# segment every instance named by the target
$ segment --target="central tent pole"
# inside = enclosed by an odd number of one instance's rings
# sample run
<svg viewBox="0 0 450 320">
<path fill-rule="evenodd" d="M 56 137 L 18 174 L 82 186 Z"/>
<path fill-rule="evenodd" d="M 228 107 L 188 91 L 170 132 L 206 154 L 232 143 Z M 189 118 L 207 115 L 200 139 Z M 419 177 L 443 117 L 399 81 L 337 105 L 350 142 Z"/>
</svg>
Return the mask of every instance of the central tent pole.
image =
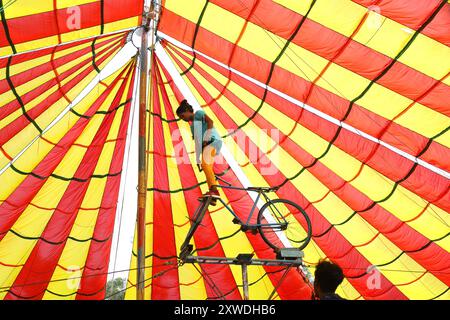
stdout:
<svg viewBox="0 0 450 320">
<path fill-rule="evenodd" d="M 148 35 L 150 20 L 148 9 L 147 7 L 143 13 L 141 45 L 140 50 L 140 71 L 139 111 L 138 166 L 138 201 L 137 224 L 137 285 L 136 287 L 137 291 L 136 300 L 144 300 L 145 276 L 145 223 L 146 201 L 147 176 L 146 157 L 146 120 L 147 98 L 148 68 Z M 153 10 L 153 3 L 150 8 L 151 13 Z"/>
</svg>

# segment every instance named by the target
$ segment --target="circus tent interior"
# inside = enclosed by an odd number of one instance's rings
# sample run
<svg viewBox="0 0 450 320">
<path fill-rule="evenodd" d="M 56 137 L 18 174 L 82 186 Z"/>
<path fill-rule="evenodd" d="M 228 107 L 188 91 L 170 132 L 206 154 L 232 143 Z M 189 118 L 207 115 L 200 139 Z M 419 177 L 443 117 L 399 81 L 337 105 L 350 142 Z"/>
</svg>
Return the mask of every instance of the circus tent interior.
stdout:
<svg viewBox="0 0 450 320">
<path fill-rule="evenodd" d="M 0 300 L 108 300 L 107 282 L 121 272 L 125 274 L 124 299 L 137 300 L 309 300 L 313 296 L 316 265 L 324 259 L 340 266 L 345 277 L 335 293 L 348 300 L 450 300 L 450 3 L 446 0 L 94 0 L 0 0 Z M 181 120 L 176 110 L 184 100 L 212 120 L 223 144 L 214 164 L 220 198 L 216 206 L 209 205 L 208 182 L 196 162 L 196 145 L 187 122 Z M 276 205 L 284 212 L 276 222 L 268 209 Z M 299 255 L 294 260 L 282 256 L 291 252 Z M 247 264 L 235 257 L 248 257 Z"/>
</svg>

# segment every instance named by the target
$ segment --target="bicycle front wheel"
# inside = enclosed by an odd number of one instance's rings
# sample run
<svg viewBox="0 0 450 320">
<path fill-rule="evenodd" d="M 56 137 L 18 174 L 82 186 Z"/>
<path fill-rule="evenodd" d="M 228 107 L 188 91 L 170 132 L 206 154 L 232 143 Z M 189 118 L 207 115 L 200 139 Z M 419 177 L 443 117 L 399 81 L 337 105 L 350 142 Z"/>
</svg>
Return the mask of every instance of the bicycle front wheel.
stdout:
<svg viewBox="0 0 450 320">
<path fill-rule="evenodd" d="M 282 248 L 297 248 L 301 250 L 307 246 L 311 238 L 312 230 L 310 219 L 305 211 L 298 205 L 290 200 L 282 199 L 275 199 L 269 201 L 262 206 L 257 216 L 258 231 L 265 242 L 276 251 Z"/>
</svg>

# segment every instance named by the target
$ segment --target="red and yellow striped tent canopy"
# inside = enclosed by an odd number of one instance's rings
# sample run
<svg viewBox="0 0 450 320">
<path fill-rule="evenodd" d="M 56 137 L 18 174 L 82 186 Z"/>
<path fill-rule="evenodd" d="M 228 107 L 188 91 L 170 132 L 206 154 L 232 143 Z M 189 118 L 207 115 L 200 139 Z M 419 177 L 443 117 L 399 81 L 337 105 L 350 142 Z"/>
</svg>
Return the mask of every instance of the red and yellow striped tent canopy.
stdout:
<svg viewBox="0 0 450 320">
<path fill-rule="evenodd" d="M 153 1 L 158 13 L 153 24 L 148 89 L 146 144 L 147 170 L 145 268 L 145 299 L 244 299 L 240 265 L 179 263 L 180 249 L 199 203 L 197 198 L 208 189 L 204 176 L 196 167 L 193 142 L 188 124 L 179 120 L 175 111 L 184 98 L 207 113 L 223 140 L 223 149 L 214 170 L 235 186 L 280 186 L 270 197 L 293 200 L 307 212 L 312 224 L 312 239 L 304 251 L 303 268 L 249 266 L 250 299 L 310 299 L 312 291 L 311 279 L 318 261 L 325 258 L 341 266 L 346 277 L 336 293 L 347 299 L 450 299 L 450 3 L 445 0 L 190 0 Z M 121 65 L 116 59 L 133 43 L 134 31 L 141 25 L 145 1 L 101 0 L 0 0 L 0 299 L 104 299 L 110 259 L 124 177 L 135 103 L 139 92 L 140 58 L 134 53 Z M 259 235 L 241 231 L 222 203 L 210 208 L 193 238 L 194 256 L 234 257 L 241 253 L 253 253 L 256 259 L 275 259 L 275 253 Z M 246 190 L 220 189 L 221 198 L 243 221 L 247 218 L 254 201 Z M 126 299 L 136 299 L 137 239 L 132 248 Z M 291 222 L 301 231 L 306 227 L 295 214 Z M 136 219 L 135 212 L 128 212 L 121 219 Z M 110 65 L 116 66 L 113 72 L 103 73 Z"/>
</svg>

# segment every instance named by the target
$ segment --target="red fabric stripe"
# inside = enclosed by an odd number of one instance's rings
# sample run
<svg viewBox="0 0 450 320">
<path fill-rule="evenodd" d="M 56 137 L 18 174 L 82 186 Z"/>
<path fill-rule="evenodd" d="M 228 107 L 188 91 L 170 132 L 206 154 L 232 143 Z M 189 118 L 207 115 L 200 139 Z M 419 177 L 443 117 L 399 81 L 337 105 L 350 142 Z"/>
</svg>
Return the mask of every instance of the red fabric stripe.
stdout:
<svg viewBox="0 0 450 320">
<path fill-rule="evenodd" d="M 323 237 L 314 239 L 319 246 L 330 259 L 338 263 L 345 271 L 346 278 L 359 275 L 371 265 L 334 227 Z M 289 181 L 285 186 L 280 189 L 277 194 L 280 198 L 293 199 L 303 207 L 307 207 L 308 213 L 312 221 L 313 230 L 313 234 L 320 234 L 329 227 L 329 222 L 313 207 L 308 207 L 309 202 L 297 190 Z M 371 298 L 384 299 L 388 298 L 395 299 L 401 299 L 405 298 L 386 278 L 382 277 L 382 289 L 374 291 L 367 289 L 366 281 L 368 276 L 367 275 L 356 279 L 348 279 L 357 290 L 366 298 Z M 277 185 L 286 179 L 278 170 L 277 174 L 266 175 L 262 174 L 269 185 Z M 263 158 L 260 163 L 254 164 L 258 171 L 263 172 L 261 163 L 267 164 L 271 164 L 267 158 Z M 354 268 L 361 268 L 361 270 L 351 270 Z M 246 148 L 242 148 L 244 152 Z"/>
<path fill-rule="evenodd" d="M 29 120 L 23 115 L 20 116 L 0 130 L 0 146 L 6 143 L 15 135 L 29 125 Z M 46 99 L 41 102 L 32 109 L 26 111 L 32 119 L 37 119 L 42 114 L 62 97 L 62 92 L 59 90 L 53 93 Z M 57 83 L 56 79 L 53 79 L 45 83 L 34 90 L 24 95 L 23 100 L 24 104 L 37 97 L 51 87 L 55 86 Z M 79 84 L 81 80 L 87 76 L 95 69 L 90 65 L 82 72 L 65 84 L 62 88 L 63 92 L 68 92 L 78 84 Z M 87 64 L 92 60 L 88 59 L 84 61 L 68 70 L 61 75 L 64 79 L 70 76 L 75 72 Z M 104 53 L 113 52 L 119 48 L 120 43 L 111 49 L 106 49 L 101 52 L 102 56 L 98 60 L 99 64 L 104 62 L 108 57 L 108 55 Z M 7 105 L 14 108 L 7 108 L 6 113 L 14 112 L 15 110 L 20 108 L 20 104 L 15 100 Z"/>
<path fill-rule="evenodd" d="M 352 268 L 361 268 L 365 271 L 371 264 L 334 228 L 323 237 L 314 239 L 320 247 L 330 259 L 338 263 L 345 271 L 345 275 L 349 277 L 362 274 L 361 270 L 354 271 Z M 289 182 L 276 193 L 280 198 L 293 199 L 303 207 L 308 207 L 308 213 L 312 221 L 313 229 L 313 234 L 317 234 L 321 233 L 329 227 L 329 223 L 314 207 L 310 207 L 308 200 L 302 196 L 290 182 Z M 368 291 L 366 285 L 367 275 L 357 279 L 348 279 L 356 289 L 360 292 L 367 298 L 379 298 L 384 299 L 388 297 L 398 299 L 404 298 L 402 294 L 385 278 L 382 279 L 382 289 L 377 291 Z M 278 171 L 277 174 L 266 175 L 262 174 L 269 185 L 276 185 L 284 181 L 285 177 Z M 263 172 L 261 162 L 266 165 L 271 164 L 267 158 L 263 158 L 260 163 L 254 164 L 258 171 Z M 221 120 L 226 116 L 220 115 Z M 245 147 L 241 149 L 245 152 Z M 214 110 L 217 115 L 217 110 Z"/>
<path fill-rule="evenodd" d="M 315 239 L 318 244 L 328 257 L 341 265 L 344 269 L 348 269 L 345 273 L 347 277 L 356 276 L 362 274 L 361 270 L 354 271 L 352 268 L 361 268 L 365 270 L 370 266 L 369 262 L 340 234 L 333 228 L 326 236 Z M 398 299 L 405 298 L 387 279 L 383 277 L 382 282 L 382 289 L 378 290 L 371 290 L 367 293 L 366 276 L 354 279 L 349 279 L 359 292 L 364 293 L 365 297 L 379 298 L 383 299 L 389 297 Z M 279 198 L 295 199 L 303 207 L 307 207 L 309 203 L 290 182 L 278 191 Z M 330 224 L 313 206 L 308 212 L 312 220 L 313 230 L 313 234 L 319 234 L 326 230 Z M 235 128 L 236 125 L 228 114 L 222 112 L 216 107 L 218 103 L 214 103 L 211 107 L 214 112 L 220 118 L 222 123 L 228 128 Z M 284 176 L 277 170 L 277 174 L 263 175 L 269 185 L 277 185 L 284 181 Z M 195 86 L 206 101 L 211 98 L 202 87 Z M 188 77 L 195 83 L 191 73 L 187 73 Z M 264 159 L 264 164 L 270 164 L 269 159 Z M 261 170 L 261 164 L 259 163 L 254 166 Z M 250 211 L 247 206 L 244 212 Z M 244 146 L 243 151 L 246 151 Z"/>
<path fill-rule="evenodd" d="M 54 47 L 45 48 L 28 52 L 20 53 L 14 56 L 11 65 L 13 65 L 24 62 L 41 57 L 46 55 L 50 55 L 54 49 Z M 89 38 L 85 39 L 79 40 L 68 43 L 62 44 L 57 46 L 59 52 L 82 44 L 83 44 L 92 42 L 94 38 Z M 112 40 L 123 37 L 127 37 L 125 32 L 116 32 L 118 33 L 113 33 L 106 35 L 97 37 L 98 41 L 107 37 L 114 36 L 114 39 L 110 39 Z M 0 58 L 0 68 L 4 68 L 6 67 L 9 56 Z"/>
<path fill-rule="evenodd" d="M 277 290 L 277 292 L 281 299 L 286 300 L 298 299 L 307 300 L 311 298 L 312 289 L 307 285 L 302 277 L 297 270 L 291 269 L 285 277 L 285 278 Z M 227 189 L 223 189 L 224 192 L 229 200 L 233 210 L 243 221 L 247 221 L 253 202 L 247 192 Z M 260 235 L 254 235 L 249 232 L 245 233 L 259 259 L 275 259 L 275 255 L 273 251 L 263 240 Z M 264 269 L 274 287 L 278 285 L 284 272 L 275 272 L 281 269 L 279 267 L 266 267 Z M 243 187 L 237 178 L 234 172 L 230 170 L 225 174 L 223 178 L 235 186 Z M 215 169 L 217 173 L 221 169 Z M 232 218 L 230 214 L 229 219 Z"/>
<path fill-rule="evenodd" d="M 73 24 L 76 11 L 72 11 L 67 8 L 56 10 L 57 17 L 54 11 L 44 12 L 27 16 L 9 19 L 7 21 L 8 26 L 11 38 L 14 44 L 18 44 L 43 38 L 75 31 Z M 105 0 L 104 22 L 105 24 L 130 18 L 141 15 L 143 8 L 143 2 L 139 1 L 119 0 Z M 80 29 L 85 29 L 97 26 L 100 26 L 101 21 L 100 12 L 101 8 L 100 1 L 94 2 L 78 6 L 80 15 L 79 14 Z M 0 34 L 0 47 L 10 46 L 2 27 Z M 139 18 L 138 25 L 141 23 L 141 18 Z M 60 25 L 55 25 L 57 20 Z M 41 26 L 36 29 L 36 25 Z"/>
<path fill-rule="evenodd" d="M 422 0 L 413 2 L 406 0 L 387 1 L 361 0 L 351 0 L 356 3 L 369 8 L 372 6 L 373 10 L 379 10 L 380 14 L 406 26 L 417 31 L 421 26 L 436 9 L 442 1 L 438 0 Z M 424 34 L 450 47 L 450 35 L 448 31 L 450 28 L 450 4 L 446 3 L 444 6 L 431 22 L 422 32 Z M 374 7 L 375 1 L 378 8 Z"/>
<path fill-rule="evenodd" d="M 171 203 L 171 194 L 155 191 L 153 194 L 153 208 L 147 208 L 153 212 L 153 247 L 152 252 L 154 255 L 151 269 L 153 278 L 151 296 L 152 300 L 180 300 L 180 294 L 178 270 L 173 268 L 177 265 L 177 252 L 172 214 L 173 210 Z M 156 189 L 166 190 L 170 189 L 168 175 L 167 158 L 155 154 L 149 169 L 153 171 L 153 181 L 149 183 Z M 158 117 L 153 117 L 149 119 L 148 125 L 153 119 L 153 129 L 150 138 L 153 139 L 153 150 L 157 153 L 166 154 L 165 139 L 162 120 Z M 165 98 L 163 107 L 160 102 L 160 98 L 158 89 L 155 59 L 154 58 L 152 72 L 153 112 L 161 115 L 161 107 L 167 109 L 172 107 Z M 161 259 L 157 257 L 175 257 L 170 259 Z M 156 276 L 164 271 L 164 276 Z"/>
<path fill-rule="evenodd" d="M 91 46 L 87 43 L 86 47 L 71 53 L 65 55 L 56 59 L 52 59 L 54 54 L 66 48 L 64 48 L 57 46 L 53 47 L 55 52 L 52 51 L 49 56 L 49 61 L 42 64 L 16 74 L 11 76 L 10 79 L 15 85 L 17 87 L 30 81 L 35 78 L 44 74 L 52 70 L 52 66 L 51 64 L 53 61 L 54 68 L 58 68 L 82 56 L 92 52 Z M 109 44 L 116 43 L 122 39 L 118 38 L 114 38 L 101 42 L 96 42 L 95 46 L 96 50 L 105 47 Z M 4 93 L 10 90 L 10 88 L 6 79 L 2 79 L 4 80 L 0 80 L 0 94 Z M 16 59 L 16 56 L 12 56 L 11 65 L 17 64 Z M 20 55 L 17 57 L 21 57 Z"/>
<path fill-rule="evenodd" d="M 399 181 L 406 176 L 414 164 L 410 161 L 386 148 L 368 140 L 347 130 L 342 130 L 333 144 L 346 152 L 394 181 Z M 450 212 L 450 181 L 422 166 L 418 166 L 406 181 L 400 183 L 404 187 L 445 210 Z M 287 116 L 329 141 L 333 138 L 338 127 L 305 110 L 269 92 L 267 96 L 266 101 Z M 232 78 L 238 85 L 248 90 L 253 94 L 261 98 L 264 90 L 245 79 L 233 74 Z M 226 96 L 243 110 L 247 110 L 246 115 L 250 116 L 254 113 L 227 89 Z M 222 90 L 223 86 L 200 67 L 196 65 L 196 70 L 219 90 Z M 201 58 L 200 59 L 222 74 L 227 75 L 227 70 Z M 187 63 L 191 60 L 174 48 Z M 257 115 L 254 121 L 263 120 L 261 116 Z M 268 124 L 265 120 L 261 128 L 267 128 Z M 177 59 L 170 51 L 172 58 Z"/>
<path fill-rule="evenodd" d="M 308 104 L 321 111 L 337 119 L 342 119 L 349 106 L 349 101 L 344 99 L 316 86 L 310 90 L 311 83 L 300 78 L 286 70 L 279 67 L 275 67 L 270 86 L 289 95 L 298 100 L 305 101 L 305 97 L 309 94 Z M 404 151 L 414 155 L 418 154 L 427 145 L 428 139 L 412 131 L 397 124 L 392 124 L 381 139 L 386 142 Z M 262 82 L 266 81 L 270 66 L 269 62 L 239 47 L 235 52 L 236 57 L 230 66 Z M 384 127 L 388 126 L 390 121 L 355 104 L 346 122 L 356 128 L 376 137 L 380 137 Z M 200 27 L 196 44 L 198 50 L 222 62 L 227 62 L 232 44 L 205 30 Z M 166 10 L 160 24 L 160 30 L 185 43 L 189 43 L 196 25 Z M 445 170 L 450 170 L 450 164 L 441 156 L 448 153 L 448 149 L 434 141 L 429 148 L 420 158 Z M 214 48 L 220 48 L 219 52 Z"/>
<path fill-rule="evenodd" d="M 311 291 L 307 285 L 304 282 L 299 273 L 292 269 L 286 276 L 282 284 L 278 290 L 278 294 L 284 299 L 309 299 L 311 296 Z M 274 257 L 273 251 L 269 248 L 267 246 L 260 237 L 246 233 L 248 238 L 259 258 L 273 259 Z M 236 192 L 229 192 L 229 190 L 224 190 L 230 200 L 228 204 L 232 203 L 233 207 L 237 206 L 241 209 L 246 208 L 245 212 L 248 214 L 253 203 L 246 192 L 242 196 Z M 274 286 L 278 285 L 283 273 L 282 272 L 278 272 L 274 274 L 269 273 L 268 277 L 270 278 Z M 232 172 L 229 172 L 225 178 L 229 181 L 236 180 L 236 178 Z M 268 272 L 280 271 L 280 268 L 270 267 L 266 267 L 264 271 Z M 244 217 L 241 212 L 236 211 L 242 219 L 246 219 L 247 216 Z M 211 211 L 210 212 L 211 214 L 218 211 L 222 206 Z M 239 200 L 239 204 L 235 202 Z M 234 184 L 238 185 L 239 183 Z"/>
<path fill-rule="evenodd" d="M 427 244 L 429 240 L 421 234 L 398 219 L 380 206 L 377 205 L 371 209 L 359 214 L 403 250 L 408 251 L 414 251 Z M 319 180 L 355 210 L 361 210 L 367 207 L 372 201 L 321 163 L 318 163 L 309 169 Z M 434 270 L 433 274 L 447 284 L 450 283 L 450 276 L 440 271 L 450 268 L 450 255 L 437 244 L 433 243 L 424 250 L 411 254 L 414 259 L 429 270 Z M 421 168 L 417 168 L 417 174 L 412 174 L 405 184 L 412 184 L 409 188 L 413 192 L 425 187 L 430 189 L 424 191 L 423 197 L 429 191 L 434 199 L 437 194 L 448 193 L 450 185 L 449 181 L 429 172 L 421 172 Z M 288 137 L 282 135 L 280 145 L 303 166 L 309 166 L 315 159 Z M 395 154 L 381 155 L 381 159 L 373 158 L 369 164 L 378 165 L 379 160 L 383 167 L 394 168 L 398 171 L 396 179 L 399 179 L 408 172 L 399 168 L 410 168 L 402 163 L 402 159 L 396 159 Z M 285 114 L 296 109 L 301 113 L 299 109 L 274 95 L 270 95 L 266 101 Z M 358 135 L 337 140 L 336 144 L 347 150 L 354 146 L 365 146 L 365 142 Z M 252 116 L 253 110 L 228 90 L 223 94 L 233 103 L 248 116 Z M 254 118 L 254 123 L 265 129 L 276 129 L 272 124 L 259 115 Z M 221 85 L 197 65 L 196 70 L 219 90 Z M 312 117 L 307 118 L 308 112 L 304 111 L 302 123 L 317 124 L 313 127 L 318 128 L 317 123 L 321 121 Z M 318 131 L 334 135 L 336 128 L 322 125 Z M 240 78 L 239 86 L 246 88 L 252 84 Z M 213 104 L 216 108 L 216 114 L 221 115 L 225 113 L 219 109 L 218 104 Z M 433 189 L 434 184 L 443 186 L 440 190 Z M 448 197 L 441 197 L 444 207 Z M 360 174 L 361 170 L 350 180 L 353 180 Z M 194 86 L 198 88 L 199 83 L 194 82 Z M 361 151 L 353 155 L 357 156 L 361 153 L 365 153 Z M 203 95 L 204 99 L 208 99 L 208 95 Z M 379 151 L 388 152 L 387 148 Z M 235 129 L 235 125 L 229 129 Z M 194 77 L 190 76 L 191 82 Z M 369 151 L 374 148 L 368 148 Z"/>
<path fill-rule="evenodd" d="M 48 96 L 49 97 L 26 112 L 34 119 L 35 119 L 62 97 L 63 93 L 68 92 L 72 89 L 93 70 L 93 66 L 89 66 L 75 77 L 61 87 L 60 90 L 56 91 Z M 52 79 L 40 85 L 31 91 L 25 93 L 21 96 L 22 102 L 26 105 L 31 101 L 35 99 L 58 84 L 58 80 L 55 78 Z M 20 131 L 23 127 L 18 125 L 15 121 L 21 121 L 20 117 L 0 130 L 4 132 L 1 133 L 0 144 L 6 143 L 9 139 Z M 0 108 L 0 120 L 5 118 L 20 108 L 20 104 L 17 100 L 13 100 Z M 71 76 L 76 72 L 92 62 L 92 58 L 87 58 L 68 70 L 60 74 L 59 81 L 63 80 Z M 98 58 L 97 63 L 102 64 L 109 56 L 109 54 L 113 53 L 120 48 L 120 42 L 109 46 L 98 52 Z M 27 79 L 22 79 L 18 78 L 19 82 L 16 83 L 12 78 L 13 83 L 16 88 L 21 85 L 22 81 L 30 81 Z M 35 74 L 32 70 L 29 74 L 34 78 L 42 74 L 42 73 Z M 51 63 L 46 64 L 51 71 Z M 61 63 L 67 63 L 71 58 L 67 57 L 68 60 Z M 21 123 L 28 124 L 28 120 L 26 120 Z M 7 84 L 9 91 L 9 85 Z"/>
<path fill-rule="evenodd" d="M 32 297 L 35 299 L 42 299 L 46 288 L 52 276 L 70 233 L 78 212 L 76 210 L 81 204 L 84 198 L 90 182 L 80 182 L 73 180 L 69 184 L 63 196 L 58 205 L 65 210 L 74 212 L 74 214 L 69 215 L 58 212 L 53 214 L 41 236 L 43 238 L 53 242 L 65 241 L 59 245 L 50 244 L 39 239 L 26 262 L 21 270 L 9 292 L 5 297 L 6 300 L 19 298 L 17 296 L 25 298 Z M 94 171 L 102 151 L 104 142 L 107 138 L 111 126 L 115 117 L 115 112 L 105 116 L 101 126 L 92 141 L 95 145 L 88 148 L 74 176 L 86 178 L 92 175 Z M 126 85 L 124 81 L 115 97 L 110 109 L 119 104 Z M 41 283 L 38 285 L 23 286 L 32 282 Z"/>
<path fill-rule="evenodd" d="M 8 231 L 13 225 L 16 220 L 22 213 L 32 200 L 36 194 L 44 184 L 45 180 L 39 179 L 29 174 L 22 182 L 14 192 L 7 198 L 5 202 L 0 205 L 0 214 L 2 218 L 0 221 L 0 240 L 4 237 L 4 233 Z M 42 176 L 48 176 L 53 172 L 72 145 L 83 131 L 91 119 L 80 118 L 76 123 L 61 140 L 36 167 L 33 171 L 36 174 Z M 118 77 L 111 85 L 109 89 L 105 90 L 96 101 L 88 110 L 85 114 L 87 116 L 93 116 L 98 109 L 106 99 L 108 95 L 118 82 Z"/>
<path fill-rule="evenodd" d="M 292 42 L 367 79 L 372 80 L 390 63 L 392 59 L 360 43 L 348 38 L 307 18 L 301 30 Z M 450 116 L 450 110 L 447 106 L 450 102 L 450 88 L 445 84 L 441 84 L 448 90 L 428 90 L 440 82 L 398 61 L 377 83 L 402 95 L 414 101 L 419 99 L 419 102 L 437 111 Z M 258 4 L 255 11 L 250 17 L 250 21 L 261 27 L 270 31 L 283 38 L 288 39 L 302 16 L 274 2 L 264 1 Z M 240 1 L 238 4 L 223 0 L 211 0 L 217 5 L 245 19 L 247 18 L 247 12 L 255 0 Z M 292 52 L 288 50 L 285 54 L 292 56 Z M 420 99 L 425 94 L 427 99 Z M 366 17 L 361 20 L 362 24 Z M 356 35 L 359 30 L 355 30 Z M 321 73 L 327 69 L 328 65 Z M 409 5 L 410 9 L 414 7 Z"/>
<path fill-rule="evenodd" d="M 236 288 L 236 282 L 228 265 L 212 265 L 207 264 L 199 266 L 206 276 L 211 279 L 220 290 L 223 295 Z M 210 245 L 218 240 L 218 236 L 213 223 L 209 214 L 207 213 L 202 222 L 202 226 L 199 227 L 193 238 L 196 248 L 202 248 Z M 181 180 L 182 187 L 186 188 L 198 183 L 194 171 L 192 164 L 181 159 L 178 169 Z M 197 198 L 202 194 L 200 188 L 183 191 L 188 212 L 191 219 L 199 204 Z M 221 242 L 211 249 L 199 251 L 197 255 L 208 256 L 214 256 L 225 257 Z M 181 137 L 174 136 L 173 144 L 181 147 L 182 154 L 187 153 Z M 242 299 L 238 290 L 234 290 L 225 298 L 230 299 Z M 215 298 L 217 295 L 205 281 L 207 294 L 209 298 Z M 170 122 L 169 126 L 171 133 L 179 130 L 177 122 Z M 165 103 L 167 107 L 166 111 L 168 118 L 174 118 L 173 110 Z M 179 101 L 181 97 L 178 89 L 172 89 L 176 94 Z"/>
<path fill-rule="evenodd" d="M 104 299 L 105 293 L 108 268 L 109 264 L 116 211 L 117 201 L 119 195 L 120 183 L 122 175 L 117 176 L 108 177 L 103 195 L 102 202 L 95 227 L 93 237 L 97 239 L 103 239 L 110 237 L 107 242 L 91 242 L 84 270 L 76 299 L 78 300 L 89 299 Z M 127 130 L 128 130 L 131 105 L 129 103 L 125 108 L 121 121 L 114 152 L 114 156 L 111 163 L 109 173 L 119 172 L 123 167 L 123 163 L 125 151 Z M 131 99 L 133 94 L 135 74 L 135 66 L 131 65 L 132 73 L 128 76 L 132 79 L 128 89 L 127 99 Z M 89 295 L 96 292 L 95 296 Z"/>
</svg>

